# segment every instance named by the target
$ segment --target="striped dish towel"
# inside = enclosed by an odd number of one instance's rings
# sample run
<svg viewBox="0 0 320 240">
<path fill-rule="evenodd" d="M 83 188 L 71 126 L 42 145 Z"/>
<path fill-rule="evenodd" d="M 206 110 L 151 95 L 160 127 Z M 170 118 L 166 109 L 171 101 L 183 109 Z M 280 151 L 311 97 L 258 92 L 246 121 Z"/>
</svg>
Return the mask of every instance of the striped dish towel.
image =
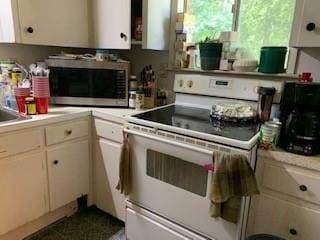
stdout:
<svg viewBox="0 0 320 240">
<path fill-rule="evenodd" d="M 121 152 L 119 167 L 119 181 L 117 187 L 116 185 L 116 189 L 126 196 L 130 193 L 131 189 L 131 167 L 132 169 L 131 162 L 131 155 L 130 148 L 129 139 L 127 134 L 123 133 L 123 142 Z"/>
<path fill-rule="evenodd" d="M 234 223 L 238 222 L 241 205 L 241 198 L 244 196 L 250 196 L 255 194 L 259 194 L 259 192 L 254 172 L 249 163 L 247 157 L 240 155 L 229 154 L 218 152 L 214 154 L 213 158 L 215 170 L 212 174 L 211 191 L 210 197 L 211 201 L 211 208 L 210 210 L 211 216 L 215 218 L 220 217 L 230 222 Z"/>
</svg>

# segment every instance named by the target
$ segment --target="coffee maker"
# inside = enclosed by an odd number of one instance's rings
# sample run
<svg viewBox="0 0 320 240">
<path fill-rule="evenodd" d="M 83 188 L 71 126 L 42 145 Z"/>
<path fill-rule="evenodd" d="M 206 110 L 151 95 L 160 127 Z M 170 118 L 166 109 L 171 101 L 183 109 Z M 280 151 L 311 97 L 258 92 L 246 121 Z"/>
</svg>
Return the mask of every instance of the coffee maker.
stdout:
<svg viewBox="0 0 320 240">
<path fill-rule="evenodd" d="M 280 146 L 287 151 L 303 155 L 315 155 L 320 153 L 320 83 L 287 82 L 285 85 L 280 107 L 281 113 L 280 119 L 283 125 L 280 140 Z"/>
</svg>

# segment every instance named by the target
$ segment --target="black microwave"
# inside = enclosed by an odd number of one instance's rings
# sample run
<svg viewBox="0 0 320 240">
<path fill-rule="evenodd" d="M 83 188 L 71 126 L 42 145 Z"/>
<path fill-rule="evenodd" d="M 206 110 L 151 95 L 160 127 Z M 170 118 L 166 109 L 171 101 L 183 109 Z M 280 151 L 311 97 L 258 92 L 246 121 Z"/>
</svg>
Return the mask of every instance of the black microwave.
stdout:
<svg viewBox="0 0 320 240">
<path fill-rule="evenodd" d="M 50 70 L 49 80 L 50 84 L 50 100 L 51 104 L 69 105 L 88 106 L 121 107 L 128 107 L 128 77 L 130 65 L 129 62 L 100 62 L 84 60 L 71 60 L 49 59 L 46 62 Z"/>
</svg>

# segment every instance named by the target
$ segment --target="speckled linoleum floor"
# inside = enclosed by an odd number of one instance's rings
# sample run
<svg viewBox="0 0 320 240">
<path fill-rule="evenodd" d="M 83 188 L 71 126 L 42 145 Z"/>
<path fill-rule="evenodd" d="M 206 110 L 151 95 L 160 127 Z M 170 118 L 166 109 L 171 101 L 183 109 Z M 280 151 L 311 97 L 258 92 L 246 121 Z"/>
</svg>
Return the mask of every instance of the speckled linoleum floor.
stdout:
<svg viewBox="0 0 320 240">
<path fill-rule="evenodd" d="M 108 240 L 117 233 L 123 230 L 124 226 L 122 222 L 103 212 L 95 207 L 91 207 L 89 208 L 83 209 L 72 216 L 61 220 L 49 226 L 35 234 L 25 239 L 26 240 Z"/>
</svg>

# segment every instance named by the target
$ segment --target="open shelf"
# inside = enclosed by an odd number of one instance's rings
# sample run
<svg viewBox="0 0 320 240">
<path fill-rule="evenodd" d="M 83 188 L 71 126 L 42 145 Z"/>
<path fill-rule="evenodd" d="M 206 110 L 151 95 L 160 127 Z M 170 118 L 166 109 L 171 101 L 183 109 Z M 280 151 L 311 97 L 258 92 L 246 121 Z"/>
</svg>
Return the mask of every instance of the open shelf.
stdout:
<svg viewBox="0 0 320 240">
<path fill-rule="evenodd" d="M 168 71 L 170 71 L 178 73 L 188 73 L 214 75 L 236 75 L 244 77 L 247 76 L 247 77 L 254 76 L 260 78 L 276 78 L 290 80 L 294 80 L 298 79 L 298 75 L 296 74 L 285 73 L 277 74 L 268 74 L 257 72 L 242 72 L 232 71 L 212 70 L 190 69 L 168 68 Z"/>
</svg>

